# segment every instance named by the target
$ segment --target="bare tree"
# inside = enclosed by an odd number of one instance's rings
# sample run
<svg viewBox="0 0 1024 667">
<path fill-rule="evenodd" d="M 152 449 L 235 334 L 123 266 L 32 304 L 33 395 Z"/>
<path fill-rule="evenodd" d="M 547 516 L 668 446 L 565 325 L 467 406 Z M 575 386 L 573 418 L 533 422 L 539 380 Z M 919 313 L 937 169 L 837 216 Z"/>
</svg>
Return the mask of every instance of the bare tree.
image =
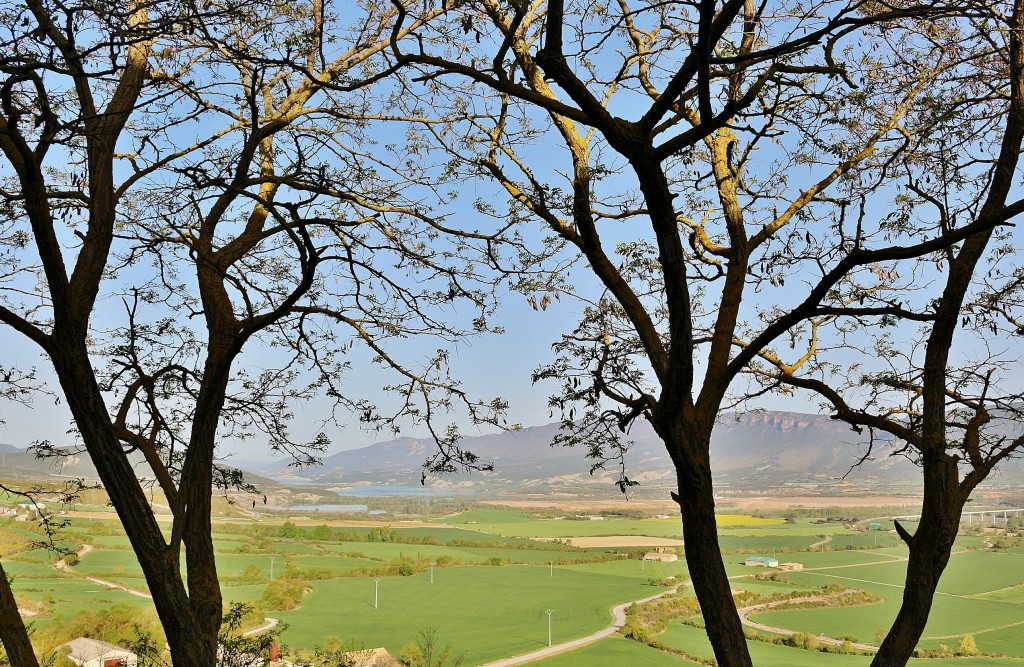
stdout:
<svg viewBox="0 0 1024 667">
<path fill-rule="evenodd" d="M 409 198 L 388 162 L 407 152 L 401 141 L 377 150 L 365 135 L 374 86 L 396 71 L 388 47 L 431 14 L 393 29 L 395 9 L 371 5 L 335 9 L 324 3 L 183 3 L 73 4 L 28 0 L 4 5 L 0 33 L 0 150 L 3 154 L 2 234 L 12 239 L 0 279 L 0 323 L 35 343 L 54 368 L 82 445 L 90 456 L 139 560 L 167 637 L 173 664 L 191 667 L 215 664 L 223 610 L 211 534 L 211 500 L 215 485 L 239 481 L 222 475 L 216 464 L 218 440 L 267 436 L 271 445 L 308 462 L 328 443 L 322 433 L 307 441 L 288 432 L 294 404 L 324 394 L 372 427 L 397 427 L 404 418 L 429 424 L 442 448 L 429 464 L 438 470 L 485 465 L 458 448 L 458 432 L 435 429 L 437 411 L 462 405 L 474 420 L 494 420 L 505 404 L 472 400 L 448 374 L 446 342 L 487 329 L 490 303 L 467 256 L 476 246 L 495 248 L 486 233 L 460 233 L 428 215 L 422 202 Z M 342 382 L 353 348 L 368 350 L 368 357 L 396 379 L 389 389 L 397 399 L 382 408 L 347 391 Z M 439 339 L 437 354 L 412 364 L 400 363 L 395 342 L 419 334 Z M 162 493 L 174 518 L 166 539 L 150 505 L 152 486 Z M 145 458 L 144 471 L 135 471 L 130 453 Z"/>
<path fill-rule="evenodd" d="M 809 363 L 802 368 L 785 364 L 777 351 L 763 352 L 769 381 L 812 390 L 825 398 L 836 419 L 898 441 L 897 455 L 906 455 L 922 467 L 924 485 L 920 525 L 913 536 L 897 522 L 897 531 L 910 549 L 902 606 L 872 665 L 899 665 L 908 662 L 925 628 L 938 583 L 949 559 L 963 510 L 972 493 L 1002 461 L 1019 452 L 1024 443 L 1021 433 L 1023 395 L 1015 378 L 1021 372 L 1013 338 L 1023 330 L 1019 319 L 1021 276 L 1019 267 L 1006 267 L 1015 246 L 1014 239 L 997 225 L 1024 210 L 1024 200 L 1012 200 L 1019 183 L 1018 167 L 1024 136 L 1024 3 L 1017 0 L 1010 6 L 953 21 L 930 23 L 927 38 L 957 61 L 932 89 L 928 105 L 918 112 L 927 121 L 919 132 L 907 134 L 907 146 L 899 158 L 902 200 L 895 201 L 894 211 L 907 217 L 932 218 L 944 229 L 958 223 L 978 225 L 986 230 L 903 270 L 916 276 L 918 290 L 901 290 L 918 325 L 894 313 L 869 343 L 848 333 L 865 325 L 864 318 L 812 319 L 813 330 L 807 333 Z M 889 291 L 898 280 L 898 268 L 878 266 L 874 284 L 851 285 L 850 296 L 873 301 L 881 284 Z M 831 350 L 844 347 L 860 352 L 862 361 L 844 373 L 827 363 Z M 919 289 L 927 281 L 935 282 L 935 289 Z"/>
<path fill-rule="evenodd" d="M 709 447 L 712 429 L 723 406 L 781 385 L 731 387 L 761 353 L 782 339 L 798 340 L 802 324 L 843 308 L 847 315 L 925 320 L 887 292 L 868 304 L 846 304 L 847 286 L 880 265 L 939 252 L 1005 221 L 1006 215 L 968 221 L 897 221 L 872 209 L 872 196 L 892 185 L 908 137 L 932 121 L 914 114 L 929 98 L 931 87 L 959 63 L 926 35 L 931 21 L 952 10 L 937 6 L 818 3 L 812 7 L 748 2 L 526 3 L 482 0 L 448 8 L 448 42 L 436 38 L 437 23 L 417 32 L 419 42 L 394 42 L 395 57 L 424 71 L 403 98 L 410 116 L 430 109 L 451 123 L 444 132 L 424 123 L 420 132 L 459 165 L 459 177 L 489 178 L 504 190 L 509 207 L 480 206 L 481 213 L 516 220 L 533 217 L 579 254 L 600 288 L 574 290 L 589 303 L 579 327 L 556 344 L 557 360 L 536 372 L 535 379 L 556 379 L 561 385 L 550 404 L 563 415 L 563 444 L 585 444 L 598 463 L 627 457 L 629 427 L 638 417 L 650 421 L 674 463 L 689 571 L 719 665 L 751 664 L 719 549 Z M 550 284 L 527 281 L 531 302 L 546 307 L 556 289 L 568 288 L 555 277 Z M 420 15 L 412 4 L 402 6 L 402 26 Z M 619 483 L 623 491 L 633 484 L 624 471 Z"/>
</svg>

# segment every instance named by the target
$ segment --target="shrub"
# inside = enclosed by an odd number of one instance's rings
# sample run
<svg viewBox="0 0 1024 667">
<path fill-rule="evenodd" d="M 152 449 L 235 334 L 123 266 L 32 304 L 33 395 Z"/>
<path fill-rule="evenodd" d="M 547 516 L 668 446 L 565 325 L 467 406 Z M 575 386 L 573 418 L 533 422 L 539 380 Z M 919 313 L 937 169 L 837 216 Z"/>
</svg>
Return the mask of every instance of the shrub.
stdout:
<svg viewBox="0 0 1024 667">
<path fill-rule="evenodd" d="M 464 654 L 454 654 L 451 645 L 441 645 L 436 628 L 421 629 L 417 635 L 415 643 L 402 647 L 400 654 L 400 659 L 403 664 L 412 667 L 458 667 L 464 661 Z"/>
<path fill-rule="evenodd" d="M 821 647 L 818 638 L 813 634 L 805 632 L 797 632 L 788 639 L 787 644 L 791 646 L 807 650 L 817 650 Z"/>
<path fill-rule="evenodd" d="M 260 582 L 264 580 L 264 576 L 260 567 L 254 564 L 249 564 L 244 570 L 241 575 L 240 578 L 243 582 L 251 584 Z"/>
<path fill-rule="evenodd" d="M 979 650 L 974 637 L 972 634 L 965 634 L 961 640 L 956 651 L 956 656 L 961 657 L 975 656 L 979 654 Z"/>
</svg>

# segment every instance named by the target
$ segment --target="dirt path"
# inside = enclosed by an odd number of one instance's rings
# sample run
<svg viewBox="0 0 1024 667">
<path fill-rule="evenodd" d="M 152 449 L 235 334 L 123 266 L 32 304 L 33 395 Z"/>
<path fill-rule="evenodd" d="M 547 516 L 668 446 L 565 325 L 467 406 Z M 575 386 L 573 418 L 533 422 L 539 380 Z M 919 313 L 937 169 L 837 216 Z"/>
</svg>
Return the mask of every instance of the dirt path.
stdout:
<svg viewBox="0 0 1024 667">
<path fill-rule="evenodd" d="M 809 550 L 812 550 L 818 547 L 820 547 L 832 541 L 831 535 L 825 535 L 824 539 L 809 546 Z"/>
<path fill-rule="evenodd" d="M 748 618 L 748 614 L 769 610 L 789 603 L 824 602 L 834 597 L 856 593 L 854 589 L 847 589 L 837 594 L 810 596 L 778 601 L 751 606 L 738 609 L 739 616 L 743 624 L 756 629 L 786 636 L 793 636 L 798 632 L 790 629 L 770 626 L 752 621 Z M 816 638 L 821 643 L 839 646 L 843 644 L 844 640 L 821 635 Z M 864 651 L 876 652 L 878 648 L 872 645 L 855 642 L 850 642 L 853 648 Z"/>
<path fill-rule="evenodd" d="M 76 571 L 61 558 L 53 564 L 53 568 L 60 572 L 73 576 L 77 578 L 82 578 L 102 586 L 123 591 L 132 595 L 148 599 L 152 599 L 151 595 L 145 592 L 133 589 L 116 582 L 94 577 L 83 575 Z M 92 545 L 83 545 L 76 553 L 79 560 L 93 550 Z"/>
<path fill-rule="evenodd" d="M 677 589 L 671 589 L 652 596 L 631 602 L 623 603 L 612 608 L 613 624 L 591 635 L 551 646 L 525 654 L 487 663 L 479 667 L 510 667 L 530 662 L 556 654 L 582 647 L 614 634 L 625 625 L 625 611 L 630 605 L 647 602 L 676 592 Z"/>
</svg>

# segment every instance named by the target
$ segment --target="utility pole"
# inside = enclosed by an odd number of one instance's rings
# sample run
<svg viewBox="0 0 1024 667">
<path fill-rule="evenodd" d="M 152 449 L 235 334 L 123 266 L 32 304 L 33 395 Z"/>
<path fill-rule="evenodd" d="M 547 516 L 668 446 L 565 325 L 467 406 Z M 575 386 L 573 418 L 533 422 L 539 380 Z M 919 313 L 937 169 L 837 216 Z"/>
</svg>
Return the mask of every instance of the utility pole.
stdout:
<svg viewBox="0 0 1024 667">
<path fill-rule="evenodd" d="M 274 577 L 273 574 L 274 567 L 275 557 L 271 557 L 270 560 L 270 580 L 272 581 Z"/>
<path fill-rule="evenodd" d="M 435 563 L 432 561 L 430 564 L 430 584 L 434 583 L 434 567 Z"/>
<path fill-rule="evenodd" d="M 554 610 L 550 609 L 545 611 L 548 617 L 548 646 L 551 647 L 552 643 L 551 618 Z"/>
<path fill-rule="evenodd" d="M 374 608 L 377 609 L 378 607 L 378 587 L 380 580 L 380 578 L 376 578 L 374 579 L 375 585 L 375 595 Z"/>
</svg>

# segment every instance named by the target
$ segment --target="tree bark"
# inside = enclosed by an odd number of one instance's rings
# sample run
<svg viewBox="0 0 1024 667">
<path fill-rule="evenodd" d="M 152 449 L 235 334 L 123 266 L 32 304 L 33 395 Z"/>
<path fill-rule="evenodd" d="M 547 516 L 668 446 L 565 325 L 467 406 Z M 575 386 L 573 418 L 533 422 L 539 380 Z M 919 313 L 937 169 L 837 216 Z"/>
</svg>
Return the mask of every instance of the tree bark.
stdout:
<svg viewBox="0 0 1024 667">
<path fill-rule="evenodd" d="M 713 482 L 710 463 L 710 428 L 706 428 L 706 434 L 698 437 L 683 435 L 696 430 L 689 423 L 685 429 L 680 418 L 673 427 L 661 435 L 671 452 L 687 451 L 685 458 L 673 453 L 677 475 L 677 493 L 672 496 L 680 506 L 684 538 L 684 550 L 692 585 L 700 605 L 706 632 L 714 650 L 719 667 L 751 667 L 752 663 L 746 643 L 742 625 L 732 594 L 732 589 L 723 561 L 717 533 Z"/>
<path fill-rule="evenodd" d="M 86 353 L 72 339 L 54 344 L 55 351 L 51 356 L 61 386 L 76 389 L 65 392 L 68 404 L 87 450 L 139 560 L 166 636 L 173 665 L 180 667 L 211 667 L 216 663 L 217 630 L 198 625 L 181 576 L 178 549 L 167 544 L 131 466 L 123 454 Z"/>
<path fill-rule="evenodd" d="M 932 458 L 924 464 L 924 496 L 919 528 L 910 541 L 903 602 L 891 630 L 881 645 L 872 662 L 872 667 L 893 667 L 905 665 L 911 657 L 926 626 L 937 586 L 950 557 L 965 500 L 960 488 L 957 460 L 940 450 L 927 455 Z"/>
<path fill-rule="evenodd" d="M 30 639 L 27 629 L 22 619 L 5 571 L 0 563 L 0 638 L 12 667 L 39 667 Z"/>
</svg>

